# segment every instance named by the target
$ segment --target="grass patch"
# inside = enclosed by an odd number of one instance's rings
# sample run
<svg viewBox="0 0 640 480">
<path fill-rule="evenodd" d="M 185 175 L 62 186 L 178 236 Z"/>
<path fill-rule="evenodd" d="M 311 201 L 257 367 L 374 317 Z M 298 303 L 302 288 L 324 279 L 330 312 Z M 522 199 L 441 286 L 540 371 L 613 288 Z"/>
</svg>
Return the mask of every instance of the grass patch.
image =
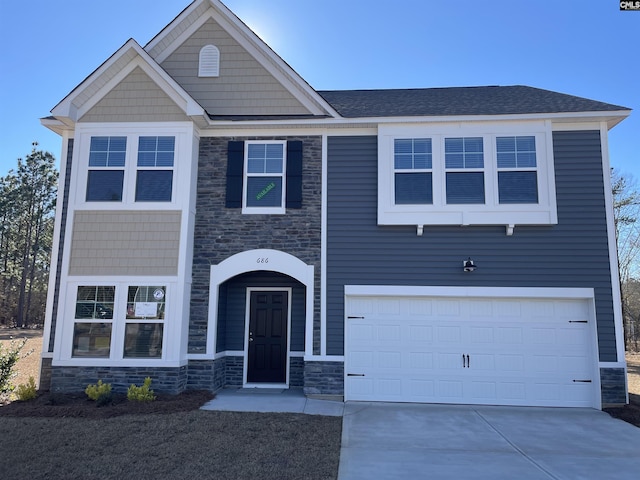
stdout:
<svg viewBox="0 0 640 480">
<path fill-rule="evenodd" d="M 86 480 L 134 478 L 145 479 L 207 478 L 228 479 L 337 479 L 341 434 L 341 418 L 297 414 L 220 412 L 196 410 L 169 414 L 126 415 L 101 419 L 83 418 L 3 417 L 0 422 L 0 436 L 2 443 L 0 462 L 3 478 L 56 479 L 81 478 Z"/>
</svg>

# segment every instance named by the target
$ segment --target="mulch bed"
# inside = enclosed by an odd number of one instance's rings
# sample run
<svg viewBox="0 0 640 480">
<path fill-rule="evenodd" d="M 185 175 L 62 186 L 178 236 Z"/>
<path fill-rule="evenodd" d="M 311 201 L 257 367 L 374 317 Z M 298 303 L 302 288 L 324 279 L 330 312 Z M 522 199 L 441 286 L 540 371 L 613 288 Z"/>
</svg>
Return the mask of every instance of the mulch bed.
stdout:
<svg viewBox="0 0 640 480">
<path fill-rule="evenodd" d="M 196 410 L 216 396 L 212 392 L 199 390 L 189 390 L 177 395 L 168 395 L 158 394 L 156 400 L 151 402 L 129 402 L 124 394 L 114 394 L 112 402 L 104 406 L 97 406 L 96 402 L 92 401 L 83 393 L 75 393 L 67 394 L 44 392 L 39 392 L 36 399 L 27 402 L 15 401 L 0 407 L 0 417 L 6 416 L 17 417 L 48 417 L 89 418 L 97 419 L 114 417 L 131 414 L 135 415 L 144 414 L 168 414 Z M 629 394 L 630 403 L 624 406 L 604 408 L 603 410 L 612 416 L 634 425 L 640 428 L 640 395 Z"/>
<path fill-rule="evenodd" d="M 176 395 L 169 395 L 157 394 L 156 400 L 149 402 L 136 402 L 127 400 L 126 394 L 114 394 L 111 402 L 103 406 L 98 406 L 95 401 L 90 400 L 85 393 L 69 393 L 65 394 L 45 392 L 38 392 L 37 398 L 29 401 L 14 401 L 0 407 L 0 416 L 25 417 L 74 417 L 99 419 L 131 414 L 168 414 L 196 410 L 210 400 L 214 398 L 214 394 L 208 391 L 192 390 Z"/>
<path fill-rule="evenodd" d="M 640 395 L 629 394 L 629 404 L 619 407 L 604 408 L 603 411 L 607 412 L 613 417 L 617 418 L 634 425 L 640 428 Z"/>
</svg>

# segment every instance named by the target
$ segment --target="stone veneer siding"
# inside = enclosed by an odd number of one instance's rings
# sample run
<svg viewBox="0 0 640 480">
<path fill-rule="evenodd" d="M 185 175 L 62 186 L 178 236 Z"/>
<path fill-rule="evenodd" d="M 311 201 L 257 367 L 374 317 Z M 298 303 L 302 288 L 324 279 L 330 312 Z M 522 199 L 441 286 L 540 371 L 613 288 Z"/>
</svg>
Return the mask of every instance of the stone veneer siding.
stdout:
<svg viewBox="0 0 640 480">
<path fill-rule="evenodd" d="M 314 323 L 313 342 L 314 354 L 320 354 L 320 297 L 322 149 L 322 139 L 318 136 L 304 136 L 284 137 L 233 137 L 217 138 L 205 137 L 200 139 L 196 209 L 194 236 L 194 251 L 189 333 L 189 353 L 198 354 L 205 353 L 208 324 L 208 312 L 210 267 L 219 263 L 235 254 L 252 249 L 273 249 L 288 253 L 315 268 L 314 291 Z M 243 215 L 241 208 L 225 208 L 228 141 L 261 140 L 298 140 L 303 142 L 303 197 L 301 209 L 287 209 L 285 215 Z"/>
<path fill-rule="evenodd" d="M 51 386 L 52 364 L 52 358 L 42 358 L 41 360 L 40 375 L 39 379 L 38 388 L 40 390 L 46 391 L 50 390 Z"/>
<path fill-rule="evenodd" d="M 51 367 L 51 392 L 83 392 L 88 384 L 95 384 L 99 379 L 106 383 L 111 383 L 113 393 L 126 393 L 128 388 L 131 384 L 142 385 L 146 377 L 152 377 L 152 388 L 156 393 L 177 394 L 185 390 L 187 385 L 187 366 L 177 367 L 178 368 L 160 367 L 156 368 L 148 367 Z"/>
<path fill-rule="evenodd" d="M 324 361 L 320 362 L 305 362 L 304 369 L 304 391 L 305 395 L 344 395 L 344 362 L 337 362 Z"/>
<path fill-rule="evenodd" d="M 188 377 L 186 389 L 202 389 L 216 391 L 225 387 L 243 387 L 243 372 L 244 358 L 241 356 L 228 356 L 213 360 L 190 360 L 188 367 Z M 302 357 L 290 357 L 289 364 L 289 387 L 302 387 L 304 380 L 304 361 Z"/>
<path fill-rule="evenodd" d="M 626 377 L 626 371 L 622 368 L 600 368 L 601 386 L 602 406 L 621 404 L 627 404 Z"/>
</svg>

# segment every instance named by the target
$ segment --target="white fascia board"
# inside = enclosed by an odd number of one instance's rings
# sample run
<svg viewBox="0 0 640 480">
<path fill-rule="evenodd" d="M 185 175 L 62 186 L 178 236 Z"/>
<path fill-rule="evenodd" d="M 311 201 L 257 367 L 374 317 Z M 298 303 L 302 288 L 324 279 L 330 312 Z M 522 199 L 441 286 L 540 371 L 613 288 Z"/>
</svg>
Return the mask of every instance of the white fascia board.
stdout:
<svg viewBox="0 0 640 480">
<path fill-rule="evenodd" d="M 182 23 L 186 19 L 196 10 L 200 7 L 203 2 L 207 2 L 209 0 L 195 0 L 188 6 L 143 47 L 148 52 L 153 50 L 159 43 L 163 41 L 166 37 L 174 28 Z"/>
<path fill-rule="evenodd" d="M 326 100 L 325 100 L 296 72 L 229 9 L 223 4 L 215 0 L 208 0 L 210 4 L 209 10 L 186 28 L 154 59 L 159 65 L 165 60 L 181 45 L 210 19 L 214 20 L 232 37 L 257 61 L 285 87 L 294 97 L 314 115 L 323 115 L 328 114 L 336 118 L 341 117 Z M 185 20 L 202 2 L 194 2 L 193 7 L 184 12 L 175 20 L 162 37 L 157 37 L 145 47 L 149 52 L 172 30 Z"/>
<path fill-rule="evenodd" d="M 446 286 L 408 286 L 386 285 L 345 285 L 345 296 L 382 296 L 405 297 L 433 296 L 442 297 L 486 297 L 509 298 L 547 298 L 570 299 L 594 299 L 594 288 L 539 287 L 468 287 Z"/>
<path fill-rule="evenodd" d="M 41 125 L 56 133 L 61 136 L 63 136 L 65 132 L 73 130 L 73 127 L 66 124 L 59 119 L 50 117 L 40 118 Z"/>
<path fill-rule="evenodd" d="M 318 126 L 307 126 L 273 127 L 266 125 L 260 127 L 254 127 L 243 129 L 234 129 L 230 128 L 218 129 L 204 129 L 199 131 L 201 138 L 218 137 L 216 138 L 233 137 L 290 137 L 298 135 L 307 136 L 319 136 L 323 135 L 336 136 L 373 136 L 377 135 L 378 131 L 376 127 L 364 128 L 350 128 L 346 129 L 342 128 L 334 129 Z"/>
<path fill-rule="evenodd" d="M 209 125 L 218 128 L 228 127 L 233 128 L 272 125 L 277 126 L 306 125 L 329 126 L 369 126 L 383 124 L 422 124 L 494 122 L 535 121 L 548 120 L 552 122 L 553 130 L 562 130 L 564 124 L 571 125 L 587 123 L 599 125 L 602 121 L 606 121 L 609 129 L 629 116 L 630 111 L 603 112 L 553 113 L 529 114 L 485 115 L 441 116 L 408 116 L 388 117 L 324 118 L 268 120 L 219 120 L 209 119 Z M 574 129 L 570 125 L 567 129 Z"/>
<path fill-rule="evenodd" d="M 203 108 L 172 78 L 161 68 L 135 40 L 131 39 L 96 70 L 70 94 L 52 110 L 52 114 L 57 117 L 67 117 L 74 121 L 79 119 L 130 73 L 134 68 L 139 67 L 189 116 L 204 116 L 205 112 Z M 128 50 L 134 50 L 138 55 L 112 78 L 94 95 L 90 101 L 84 103 L 80 108 L 76 108 L 73 102 L 82 91 L 112 67 Z"/>
</svg>

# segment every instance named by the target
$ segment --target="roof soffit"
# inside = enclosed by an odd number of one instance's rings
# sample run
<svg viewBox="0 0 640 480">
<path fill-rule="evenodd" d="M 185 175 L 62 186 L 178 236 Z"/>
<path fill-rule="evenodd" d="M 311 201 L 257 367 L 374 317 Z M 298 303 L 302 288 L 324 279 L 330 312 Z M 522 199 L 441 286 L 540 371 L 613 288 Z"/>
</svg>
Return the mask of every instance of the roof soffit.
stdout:
<svg viewBox="0 0 640 480">
<path fill-rule="evenodd" d="M 141 68 L 188 116 L 196 117 L 205 115 L 204 109 L 176 82 L 159 66 L 136 41 L 130 38 L 121 48 L 90 75 L 57 105 L 51 111 L 54 117 L 70 119 L 73 123 L 78 120 L 137 67 Z"/>
<path fill-rule="evenodd" d="M 340 116 L 328 102 L 323 98 L 278 55 L 245 24 L 223 4 L 217 0 L 196 0 L 167 26 L 164 30 L 148 43 L 145 48 L 159 65 L 164 61 L 192 35 L 210 19 L 214 20 L 301 103 L 307 108 L 312 115 L 329 115 L 335 117 Z"/>
</svg>

